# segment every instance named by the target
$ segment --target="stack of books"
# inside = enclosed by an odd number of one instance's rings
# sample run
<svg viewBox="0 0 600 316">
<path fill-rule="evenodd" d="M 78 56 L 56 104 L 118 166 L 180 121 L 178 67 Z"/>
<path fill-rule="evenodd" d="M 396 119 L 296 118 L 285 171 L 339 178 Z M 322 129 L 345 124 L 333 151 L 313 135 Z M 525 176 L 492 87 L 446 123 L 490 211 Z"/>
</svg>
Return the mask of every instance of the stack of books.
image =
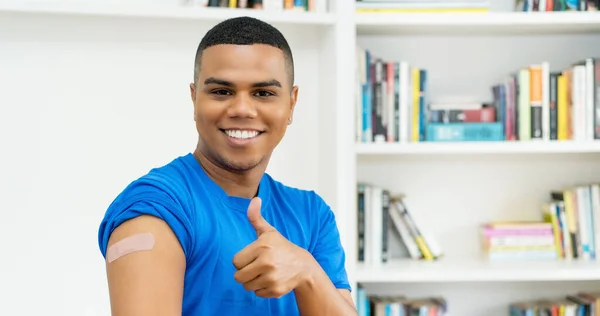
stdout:
<svg viewBox="0 0 600 316">
<path fill-rule="evenodd" d="M 484 253 L 488 259 L 492 260 L 515 259 L 533 260 L 540 259 L 549 259 L 553 260 L 557 259 L 557 253 L 553 228 L 552 223 L 546 222 L 494 222 L 483 225 L 482 230 L 482 237 Z"/>
</svg>

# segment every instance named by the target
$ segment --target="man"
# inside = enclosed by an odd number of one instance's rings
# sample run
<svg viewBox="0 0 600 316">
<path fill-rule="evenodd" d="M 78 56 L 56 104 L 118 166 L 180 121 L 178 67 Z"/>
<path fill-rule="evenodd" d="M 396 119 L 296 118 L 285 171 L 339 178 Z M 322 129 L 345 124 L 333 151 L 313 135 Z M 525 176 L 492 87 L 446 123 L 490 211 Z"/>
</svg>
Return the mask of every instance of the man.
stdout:
<svg viewBox="0 0 600 316">
<path fill-rule="evenodd" d="M 290 188 L 272 179 L 265 171 L 273 150 L 281 140 L 292 119 L 299 89 L 294 84 L 294 70 L 292 53 L 283 35 L 271 25 L 252 18 L 242 17 L 224 21 L 209 31 L 202 40 L 196 53 L 194 79 L 190 86 L 198 138 L 197 147 L 193 153 L 180 157 L 132 182 L 109 206 L 99 230 L 99 245 L 106 262 L 112 316 L 303 315 L 356 315 L 344 266 L 345 259 L 333 213 L 323 200 L 314 192 Z"/>
</svg>

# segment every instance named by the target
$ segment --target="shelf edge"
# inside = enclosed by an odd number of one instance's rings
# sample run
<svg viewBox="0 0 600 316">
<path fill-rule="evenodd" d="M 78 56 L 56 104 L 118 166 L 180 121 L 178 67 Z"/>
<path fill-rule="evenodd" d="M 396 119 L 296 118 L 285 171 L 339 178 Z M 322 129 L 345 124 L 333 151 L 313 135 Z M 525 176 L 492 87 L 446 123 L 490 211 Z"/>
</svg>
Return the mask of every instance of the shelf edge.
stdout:
<svg viewBox="0 0 600 316">
<path fill-rule="evenodd" d="M 159 19 L 169 19 L 195 21 L 215 21 L 238 16 L 249 16 L 258 18 L 271 23 L 314 25 L 335 25 L 335 16 L 331 13 L 287 12 L 273 12 L 260 10 L 246 9 L 213 8 L 178 6 L 153 6 L 139 7 L 130 5 L 88 4 L 58 4 L 34 2 L 12 2 L 4 3 L 0 2 L 0 14 L 38 14 L 113 17 Z"/>
</svg>

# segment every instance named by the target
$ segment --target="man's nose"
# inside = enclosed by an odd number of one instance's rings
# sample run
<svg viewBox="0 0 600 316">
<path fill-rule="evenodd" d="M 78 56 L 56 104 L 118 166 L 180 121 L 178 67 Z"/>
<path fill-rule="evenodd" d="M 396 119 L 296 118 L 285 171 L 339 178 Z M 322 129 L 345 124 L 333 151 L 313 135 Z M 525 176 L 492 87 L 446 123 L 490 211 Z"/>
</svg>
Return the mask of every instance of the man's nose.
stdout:
<svg viewBox="0 0 600 316">
<path fill-rule="evenodd" d="M 257 111 L 254 100 L 253 100 L 251 95 L 247 93 L 242 93 L 238 92 L 235 97 L 231 99 L 231 103 L 228 109 L 228 115 L 231 117 L 237 117 L 252 118 L 256 117 Z"/>
</svg>

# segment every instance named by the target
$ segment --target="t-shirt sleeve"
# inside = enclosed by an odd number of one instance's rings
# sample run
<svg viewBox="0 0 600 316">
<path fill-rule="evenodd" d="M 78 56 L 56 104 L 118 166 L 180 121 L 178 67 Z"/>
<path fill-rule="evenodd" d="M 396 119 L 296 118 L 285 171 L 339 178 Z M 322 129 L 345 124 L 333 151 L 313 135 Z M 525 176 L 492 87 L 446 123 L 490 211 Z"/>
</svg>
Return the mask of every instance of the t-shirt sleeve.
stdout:
<svg viewBox="0 0 600 316">
<path fill-rule="evenodd" d="M 115 228 L 125 221 L 143 215 L 149 215 L 154 216 L 163 220 L 169 225 L 181 245 L 186 258 L 189 258 L 193 248 L 193 240 L 192 217 L 186 209 L 167 188 L 159 184 L 141 181 L 136 181 L 128 186 L 111 204 L 108 208 L 100 225 L 98 233 L 98 238 L 99 246 L 102 254 L 106 259 L 106 251 L 109 238 Z"/>
<path fill-rule="evenodd" d="M 317 239 L 312 255 L 329 277 L 336 288 L 341 289 L 346 289 L 351 290 L 345 266 L 345 252 L 342 246 L 339 232 L 333 211 L 319 196 L 315 194 L 316 206 L 318 210 L 318 214 Z"/>
</svg>

